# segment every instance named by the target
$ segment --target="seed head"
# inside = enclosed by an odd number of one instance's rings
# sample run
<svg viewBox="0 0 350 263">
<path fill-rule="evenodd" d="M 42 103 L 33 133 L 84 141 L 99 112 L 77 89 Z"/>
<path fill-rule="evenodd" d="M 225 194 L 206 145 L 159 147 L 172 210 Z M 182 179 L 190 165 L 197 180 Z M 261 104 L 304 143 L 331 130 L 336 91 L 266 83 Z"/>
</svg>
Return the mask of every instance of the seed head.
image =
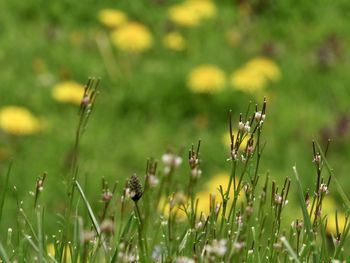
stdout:
<svg viewBox="0 0 350 263">
<path fill-rule="evenodd" d="M 135 175 L 132 175 L 128 182 L 127 189 L 128 187 L 129 194 L 131 199 L 136 202 L 141 198 L 143 193 L 142 186 L 138 177 L 134 174 Z"/>
</svg>

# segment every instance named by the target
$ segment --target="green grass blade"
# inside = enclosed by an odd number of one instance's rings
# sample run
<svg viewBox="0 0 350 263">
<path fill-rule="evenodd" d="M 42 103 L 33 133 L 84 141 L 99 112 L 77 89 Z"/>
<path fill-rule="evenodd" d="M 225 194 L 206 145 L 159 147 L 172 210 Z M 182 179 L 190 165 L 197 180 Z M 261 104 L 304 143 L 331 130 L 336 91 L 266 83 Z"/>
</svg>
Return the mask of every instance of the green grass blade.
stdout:
<svg viewBox="0 0 350 263">
<path fill-rule="evenodd" d="M 98 236 L 102 235 L 101 234 L 100 226 L 99 225 L 97 220 L 89 203 L 78 181 L 75 181 L 75 184 L 81 196 L 86 207 L 88 211 L 88 214 L 93 224 L 95 230 Z"/>
<path fill-rule="evenodd" d="M 281 241 L 287 249 L 290 255 L 295 261 L 295 262 L 300 263 L 300 262 L 297 255 L 293 249 L 290 245 L 286 238 L 283 235 L 280 239 Z"/>
<path fill-rule="evenodd" d="M 1 223 L 3 209 L 5 201 L 6 195 L 8 188 L 9 178 L 11 173 L 12 165 L 12 161 L 11 161 L 8 168 L 4 185 L 4 190 L 3 188 L 2 193 L 0 201 L 0 221 Z"/>
<path fill-rule="evenodd" d="M 3 246 L 1 242 L 0 243 L 0 256 L 1 260 L 5 263 L 9 263 L 10 261 Z"/>
<path fill-rule="evenodd" d="M 339 193 L 343 201 L 347 208 L 348 209 L 350 210 L 350 201 L 346 194 L 345 193 L 341 185 L 335 176 L 333 170 L 327 160 L 318 142 L 315 142 L 319 152 L 320 152 L 321 156 L 323 160 L 323 164 L 325 165 L 327 170 L 331 176 L 336 186 L 337 190 Z"/>
<path fill-rule="evenodd" d="M 313 236 L 312 231 L 312 227 L 305 201 L 304 197 L 303 190 L 300 180 L 297 170 L 296 166 L 293 166 L 293 169 L 295 177 L 297 182 L 298 190 L 298 196 L 299 200 L 302 210 L 304 222 L 304 224 L 306 228 L 307 235 L 310 241 L 312 240 Z"/>
</svg>

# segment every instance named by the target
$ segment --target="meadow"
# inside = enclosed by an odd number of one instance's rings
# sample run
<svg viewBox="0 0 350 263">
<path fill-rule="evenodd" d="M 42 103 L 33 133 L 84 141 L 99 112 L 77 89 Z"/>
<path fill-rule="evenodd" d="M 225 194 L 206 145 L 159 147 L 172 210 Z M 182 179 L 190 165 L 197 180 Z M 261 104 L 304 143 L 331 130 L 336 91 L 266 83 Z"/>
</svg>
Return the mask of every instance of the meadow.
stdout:
<svg viewBox="0 0 350 263">
<path fill-rule="evenodd" d="M 70 251 L 73 261 L 90 258 L 89 262 L 114 261 L 123 238 L 129 242 L 124 252 L 144 260 L 176 262 L 181 257 L 202 262 L 238 260 L 249 261 L 279 260 L 310 261 L 347 258 L 335 245 L 341 227 L 336 224 L 335 216 L 346 221 L 348 209 L 346 191 L 350 186 L 350 181 L 347 177 L 349 150 L 349 59 L 350 28 L 347 16 L 350 10 L 349 1 L 229 1 L 199 0 L 173 1 L 165 0 L 101 2 L 89 0 L 84 3 L 65 1 L 20 1 L 0 2 L 0 19 L 2 26 L 0 42 L 0 179 L 1 201 L 0 236 L 2 260 L 20 261 L 31 256 L 41 262 L 66 261 L 67 240 L 74 237 L 74 245 L 80 249 Z M 266 218 L 277 220 L 277 225 L 267 224 L 265 231 L 277 232 L 276 242 L 255 237 L 250 230 L 254 226 L 263 232 L 264 227 L 250 220 L 241 235 L 227 235 L 224 230 L 238 231 L 240 224 L 232 224 L 237 211 L 249 213 L 248 208 L 257 205 L 267 177 L 271 203 Z M 140 209 L 133 210 L 134 201 L 128 200 L 125 210 L 133 214 L 130 220 L 120 212 L 132 174 L 140 178 L 143 190 Z M 164 231 L 165 241 L 158 232 L 147 248 L 142 245 L 154 221 L 157 227 L 177 225 L 171 220 L 183 222 L 174 231 L 176 238 L 171 238 L 171 227 Z M 176 193 L 183 193 L 179 207 L 187 213 L 182 218 L 172 217 L 165 200 L 172 202 Z M 317 206 L 322 207 L 325 214 L 316 218 L 300 200 L 308 192 Z M 264 114 L 264 97 L 266 101 L 266 117 L 262 136 L 258 123 L 255 129 L 256 113 Z M 118 231 L 100 232 L 104 219 L 109 219 Z M 249 252 L 252 240 L 271 250 L 263 252 Z M 81 245 L 78 239 L 81 228 L 94 232 Z M 189 150 L 200 162 L 200 172 L 188 162 Z M 291 184 L 287 205 L 280 224 L 280 213 L 285 204 L 284 195 L 290 180 Z M 240 167 L 234 175 L 232 165 L 236 160 L 232 151 L 237 148 Z M 231 195 L 228 207 L 233 207 L 230 214 L 223 213 L 226 195 Z M 241 193 L 250 183 L 256 191 L 251 196 Z M 296 244 L 296 235 L 306 244 L 302 253 Z M 318 181 L 317 164 L 322 168 L 324 181 Z M 146 216 L 147 200 L 156 213 Z M 300 228 L 289 226 L 302 220 L 304 225 Z M 244 173 L 241 186 L 235 178 Z M 207 227 L 203 230 L 194 226 L 200 222 Z M 155 259 L 151 255 L 157 248 L 160 256 Z M 37 238 L 32 242 L 26 236 L 34 234 Z M 250 146 L 252 156 L 251 161 L 246 155 Z M 253 217 L 264 217 L 254 209 Z M 192 250 L 190 245 L 198 241 L 198 247 Z M 244 162 L 252 169 L 245 173 Z M 219 211 L 210 208 L 221 203 Z M 209 193 L 216 194 L 216 200 L 209 198 Z M 327 162 L 322 156 L 327 147 Z M 195 150 L 200 139 L 200 153 Z M 348 239 L 342 234 L 338 241 Z M 110 245 L 112 253 L 104 251 Z M 232 118 L 232 132 L 228 129 Z M 328 186 L 328 175 L 333 177 Z M 110 204 L 108 194 L 113 192 Z M 296 176 L 299 171 L 300 187 Z M 256 174 L 261 179 L 255 183 Z M 68 224 L 72 217 L 75 224 Z"/>
</svg>

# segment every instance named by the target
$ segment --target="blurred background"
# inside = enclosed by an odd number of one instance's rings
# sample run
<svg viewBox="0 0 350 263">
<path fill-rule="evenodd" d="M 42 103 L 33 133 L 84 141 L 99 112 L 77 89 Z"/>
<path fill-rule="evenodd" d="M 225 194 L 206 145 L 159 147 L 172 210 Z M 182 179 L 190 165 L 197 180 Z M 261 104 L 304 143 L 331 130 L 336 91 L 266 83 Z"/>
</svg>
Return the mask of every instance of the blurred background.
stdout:
<svg viewBox="0 0 350 263">
<path fill-rule="evenodd" d="M 58 197 L 66 195 L 61 179 L 69 172 L 69 160 L 78 120 L 78 111 L 84 85 L 89 77 L 101 77 L 100 92 L 92 116 L 81 144 L 80 174 L 84 180 L 84 186 L 94 206 L 100 206 L 100 182 L 102 175 L 110 181 L 118 180 L 123 183 L 133 173 L 143 176 L 147 158 L 159 159 L 168 149 L 181 154 L 185 161 L 176 178 L 179 184 L 187 182 L 188 170 L 186 161 L 187 151 L 191 144 L 202 140 L 201 155 L 203 172 L 200 184 L 219 173 L 230 171 L 229 155 L 228 110 L 232 110 L 234 123 L 238 123 L 239 112 L 245 113 L 249 102 L 262 104 L 263 98 L 267 98 L 267 112 L 263 138 L 266 142 L 261 170 L 262 175 L 268 171 L 273 179 L 281 181 L 287 176 L 292 177 L 292 166 L 296 164 L 305 187 L 312 187 L 315 179 L 311 141 L 316 139 L 324 147 L 328 138 L 332 139 L 329 155 L 329 161 L 345 190 L 349 189 L 350 125 L 350 73 L 349 46 L 350 38 L 350 1 L 248 0 L 163 0 L 73 1 L 13 1 L 0 1 L 0 168 L 1 190 L 10 159 L 14 161 L 9 185 L 16 186 L 17 191 L 10 191 L 5 207 L 6 215 L 1 227 L 7 227 L 16 215 L 16 198 L 24 201 L 24 206 L 31 207 L 36 178 L 46 171 L 48 175 L 42 197 L 49 205 L 47 218 L 52 224 L 56 219 L 56 213 L 62 211 L 62 200 Z M 331 186 L 331 198 L 338 199 L 335 187 Z"/>
</svg>

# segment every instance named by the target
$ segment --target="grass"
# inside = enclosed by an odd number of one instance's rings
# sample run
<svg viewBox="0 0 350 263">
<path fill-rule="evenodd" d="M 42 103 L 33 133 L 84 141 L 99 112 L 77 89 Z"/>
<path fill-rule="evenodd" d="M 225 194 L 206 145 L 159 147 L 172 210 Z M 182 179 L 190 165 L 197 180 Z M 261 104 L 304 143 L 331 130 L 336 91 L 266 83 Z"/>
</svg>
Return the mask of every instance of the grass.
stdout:
<svg viewBox="0 0 350 263">
<path fill-rule="evenodd" d="M 244 123 L 248 122 L 251 129 L 243 128 L 236 133 L 232 133 L 232 119 L 230 119 L 231 154 L 229 160 L 232 165 L 229 183 L 226 190 L 221 184 L 217 189 L 219 194 L 208 193 L 208 214 L 200 210 L 198 204 L 200 200 L 196 193 L 202 169 L 201 141 L 196 147 L 190 146 L 188 175 L 181 189 L 177 187 L 173 179 L 180 163 L 165 161 L 163 166 L 170 168 L 163 171 L 157 169 L 157 161 L 148 160 L 144 178 L 134 175 L 124 184 L 115 184 L 112 191 L 103 177 L 101 187 L 103 207 L 98 210 L 93 209 L 89 199 L 79 181 L 80 156 L 79 151 L 84 128 L 87 124 L 94 106 L 98 81 L 88 81 L 86 92 L 90 98 L 88 104 L 82 104 L 76 134 L 74 155 L 71 164 L 71 171 L 63 181 L 66 186 L 66 197 L 60 201 L 64 206 L 64 214 L 59 214 L 60 219 L 54 228 L 45 224 L 47 202 L 40 197 L 45 192 L 46 174 L 37 179 L 35 196 L 33 196 L 34 210 L 22 208 L 23 201 L 18 201 L 17 221 L 7 233 L 6 244 L 0 243 L 0 255 L 3 262 L 31 260 L 42 262 L 131 262 L 214 262 L 218 261 L 231 262 L 277 262 L 281 261 L 308 262 L 322 262 L 332 260 L 346 260 L 350 257 L 344 249 L 350 228 L 349 214 L 345 214 L 345 223 L 341 223 L 336 212 L 336 232 L 327 238 L 328 233 L 327 222 L 331 218 L 322 209 L 324 197 L 329 193 L 331 179 L 334 175 L 326 159 L 327 149 L 323 153 L 318 144 L 314 144 L 314 165 L 316 169 L 315 184 L 316 189 L 313 194 L 305 193 L 296 166 L 293 167 L 295 180 L 286 177 L 281 186 L 268 175 L 260 172 L 260 161 L 264 151 L 264 145 L 262 137 L 266 113 L 266 100 L 261 108 L 256 107 L 255 112 L 247 111 L 247 115 L 238 119 Z M 297 187 L 300 212 L 291 223 L 283 214 L 288 207 L 288 198 L 294 187 Z M 239 150 L 245 136 L 250 137 L 243 151 Z M 160 178 L 157 184 L 150 178 Z M 165 196 L 165 203 L 161 202 L 160 196 Z M 324 168 L 329 171 L 329 175 L 324 175 Z M 7 182 L 5 190 L 9 188 Z"/>
</svg>

